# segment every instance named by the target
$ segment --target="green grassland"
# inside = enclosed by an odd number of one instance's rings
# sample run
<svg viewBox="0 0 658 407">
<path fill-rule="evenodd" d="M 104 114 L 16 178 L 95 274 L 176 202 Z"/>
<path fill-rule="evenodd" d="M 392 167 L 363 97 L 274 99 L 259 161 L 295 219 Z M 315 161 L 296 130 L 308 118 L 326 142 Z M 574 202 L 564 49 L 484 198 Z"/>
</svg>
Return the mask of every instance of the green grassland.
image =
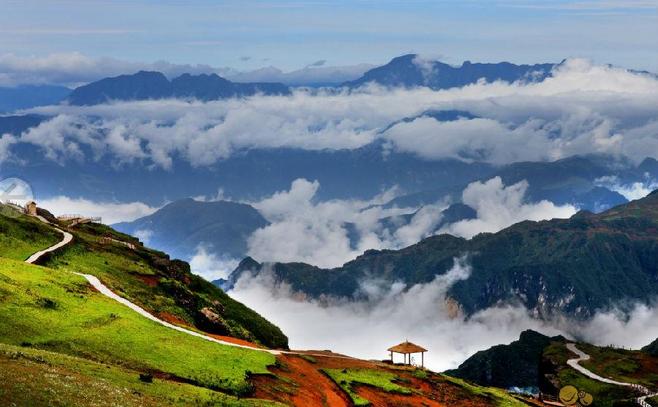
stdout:
<svg viewBox="0 0 658 407">
<path fill-rule="evenodd" d="M 94 291 L 83 278 L 69 273 L 28 265 L 21 262 L 0 258 L 0 343 L 34 348 L 72 355 L 141 372 L 162 372 L 196 385 L 237 395 L 247 394 L 252 390 L 247 379 L 249 374 L 269 374 L 267 366 L 275 364 L 274 356 L 267 353 L 221 345 L 175 331 L 159 325 L 143 317 L 126 307 Z"/>
<path fill-rule="evenodd" d="M 84 359 L 36 349 L 0 344 L 0 405 L 28 406 L 41 405 L 52 405 L 139 406 L 152 407 L 165 405 L 230 406 L 272 406 L 276 404 L 260 400 L 240 399 L 201 387 L 167 380 L 154 379 L 150 384 L 139 380 L 139 372 L 120 367 L 94 362 Z"/>
<path fill-rule="evenodd" d="M 75 238 L 73 243 L 47 258 L 42 264 L 53 269 L 79 272 L 96 276 L 112 290 L 154 314 L 161 316 L 166 315 L 186 324 L 211 333 L 236 337 L 265 345 L 274 348 L 287 348 L 287 338 L 280 329 L 249 308 L 231 298 L 220 289 L 200 277 L 192 274 L 187 263 L 176 260 L 171 260 L 163 253 L 145 248 L 135 238 L 115 231 L 107 226 L 96 224 L 77 225 L 72 232 Z M 114 239 L 135 244 L 135 251 L 118 243 L 103 244 L 99 241 L 105 235 Z M 209 310 L 218 317 L 211 321 L 201 310 Z"/>
<path fill-rule="evenodd" d="M 505 391 L 501 389 L 490 387 L 484 387 L 471 384 L 462 379 L 451 377 L 452 376 L 443 375 L 444 379 L 462 388 L 472 394 L 482 396 L 493 399 L 496 405 L 500 407 L 522 407 L 527 405 L 511 396 Z"/>
<path fill-rule="evenodd" d="M 61 234 L 36 219 L 23 215 L 4 205 L 0 204 L 0 257 L 4 257 L 19 260 L 25 260 L 32 254 L 38 251 L 53 245 L 61 239 Z M 13 216 L 5 216 L 9 214 Z"/>
<path fill-rule="evenodd" d="M 559 382 L 559 386 L 572 385 L 580 390 L 592 394 L 595 400 L 596 406 L 607 407 L 612 407 L 615 401 L 629 399 L 637 395 L 632 391 L 625 387 L 607 384 L 589 378 L 567 366 L 566 361 L 576 356 L 569 352 L 564 343 L 553 342 L 544 352 L 544 358 L 550 360 L 554 365 L 559 367 L 557 374 Z M 594 347 L 584 344 L 578 344 L 578 348 L 587 353 L 591 352 L 594 353 Z M 596 374 L 602 374 L 595 369 L 592 369 Z M 591 366 L 584 363 L 582 364 L 589 369 Z"/>
<path fill-rule="evenodd" d="M 411 390 L 393 382 L 398 378 L 392 373 L 379 370 L 365 369 L 323 369 L 322 371 L 325 373 L 348 394 L 353 402 L 357 406 L 366 406 L 371 403 L 357 394 L 354 387 L 356 385 L 366 385 L 374 387 L 390 393 L 411 394 Z"/>
<path fill-rule="evenodd" d="M 404 386 L 408 379 L 401 378 L 391 371 L 359 368 L 361 369 L 321 369 L 328 376 L 349 395 L 353 403 L 357 406 L 365 406 L 370 405 L 370 401 L 358 395 L 356 389 L 357 385 L 366 385 L 388 393 L 409 395 L 416 391 Z M 501 389 L 473 385 L 461 379 L 443 375 L 439 375 L 423 370 L 416 370 L 410 374 L 416 378 L 427 382 L 433 385 L 440 385 L 448 383 L 466 399 L 481 397 L 490 401 L 491 405 L 502 407 L 522 407 L 527 405 L 516 399 Z"/>
<path fill-rule="evenodd" d="M 645 353 L 636 351 L 607 347 L 598 347 L 586 344 L 580 345 L 582 350 L 590 355 L 591 359 L 588 361 L 580 362 L 584 367 L 602 376 L 614 379 L 618 381 L 638 384 L 643 385 L 649 388 L 655 388 L 658 383 L 658 358 L 650 356 Z M 657 370 L 650 371 L 648 366 L 652 366 Z"/>
</svg>

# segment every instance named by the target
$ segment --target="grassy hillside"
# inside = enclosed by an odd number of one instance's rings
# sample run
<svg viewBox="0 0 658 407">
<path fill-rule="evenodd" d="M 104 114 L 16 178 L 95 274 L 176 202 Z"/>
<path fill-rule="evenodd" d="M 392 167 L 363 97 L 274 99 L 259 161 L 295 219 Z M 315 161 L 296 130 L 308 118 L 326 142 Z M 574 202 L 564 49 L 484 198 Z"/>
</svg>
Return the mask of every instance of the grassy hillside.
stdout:
<svg viewBox="0 0 658 407">
<path fill-rule="evenodd" d="M 395 393 L 408 395 L 412 393 L 410 389 L 395 383 L 399 378 L 393 373 L 367 369 L 327 369 L 323 371 L 344 390 L 348 393 L 353 403 L 357 406 L 369 405 L 370 401 L 358 395 L 353 386 L 360 385 L 365 385 L 374 387 L 382 390 L 388 393 Z"/>
<path fill-rule="evenodd" d="M 215 334 L 239 338 L 276 348 L 287 348 L 287 337 L 275 326 L 252 310 L 231 298 L 221 290 L 200 277 L 192 274 L 187 263 L 170 259 L 167 255 L 144 247 L 133 237 L 117 232 L 107 226 L 96 224 L 77 225 L 72 231 L 75 238 L 73 243 L 44 260 L 41 264 L 57 270 L 71 271 L 94 275 L 114 291 L 161 318 L 180 325 L 186 325 Z M 133 243 L 133 249 L 115 241 Z M 109 237 L 116 240 L 103 243 L 102 237 Z"/>
<path fill-rule="evenodd" d="M 61 234 L 48 227 L 41 222 L 33 218 L 27 216 L 21 215 L 13 209 L 0 203 L 0 257 L 22 260 L 26 259 L 33 253 L 50 246 L 61 240 Z"/>
<path fill-rule="evenodd" d="M 268 353 L 226 346 L 196 338 L 158 325 L 92 289 L 82 277 L 63 271 L 28 265 L 16 260 L 0 259 L 0 404 L 32 405 L 42 403 L 73 405 L 95 402 L 99 405 L 139 405 L 143 406 L 184 405 L 260 406 L 279 402 L 298 405 L 312 405 L 299 400 L 314 392 L 313 400 L 353 397 L 362 405 L 390 400 L 407 405 L 419 405 L 435 399 L 450 400 L 473 406 L 520 406 L 524 405 L 499 390 L 478 387 L 423 371 L 417 371 L 354 359 L 334 358 L 329 352 L 324 356 L 284 356 L 276 358 Z M 139 375 L 153 375 L 153 384 L 141 381 Z M 336 380 L 337 387 L 331 387 L 331 380 L 320 371 L 324 371 Z M 259 399 L 243 399 L 235 396 L 251 396 Z"/>
<path fill-rule="evenodd" d="M 257 396 L 274 400 L 287 404 L 302 406 L 347 406 L 351 405 L 394 406 L 455 406 L 478 407 L 492 406 L 501 407 L 519 407 L 537 404 L 527 404 L 500 389 L 476 386 L 459 379 L 408 366 L 340 357 L 329 352 L 314 352 L 312 356 L 306 355 L 282 355 L 278 357 L 279 363 L 270 369 L 274 375 L 269 377 L 259 376 L 256 382 Z"/>
<path fill-rule="evenodd" d="M 37 405 L 85 405 L 140 406 L 153 407 L 167 405 L 185 406 L 194 405 L 249 406 L 273 406 L 277 403 L 262 400 L 250 399 L 240 399 L 211 390 L 189 384 L 155 378 L 150 384 L 139 379 L 140 371 L 96 362 L 85 359 L 37 349 L 0 344 L 0 405 L 32 406 Z"/>
<path fill-rule="evenodd" d="M 28 265 L 21 260 L 29 254 L 55 243 L 60 238 L 52 229 L 25 217 L 6 219 L 0 217 L 5 232 L 7 241 L 15 241 L 22 251 L 5 250 L 6 257 L 0 256 L 0 405 L 78 405 L 82 404 L 140 406 L 193 405 L 260 406 L 281 403 L 288 405 L 350 405 L 352 399 L 363 405 L 436 405 L 436 400 L 447 405 L 490 406 L 519 406 L 524 405 L 501 390 L 480 387 L 430 372 L 340 356 L 327 352 L 299 355 L 272 355 L 265 352 L 222 345 L 195 337 L 161 326 L 94 290 L 84 278 L 70 272 L 81 272 L 96 275 L 120 295 L 130 299 L 162 318 L 176 323 L 228 334 L 264 343 L 287 343 L 278 329 L 210 284 L 191 274 L 186 263 L 171 260 L 164 254 L 144 248 L 133 238 L 98 224 L 80 225 L 73 229 L 74 243 L 42 260 L 48 267 Z"/>
<path fill-rule="evenodd" d="M 275 358 L 268 353 L 221 345 L 178 332 L 159 325 L 143 317 L 126 307 L 92 290 L 83 278 L 69 273 L 32 266 L 10 260 L 0 259 L 0 343 L 35 348 L 84 357 L 103 363 L 118 365 L 142 372 L 160 373 L 208 388 L 235 394 L 249 394 L 248 374 L 268 374 L 267 366 L 275 364 Z"/>
<path fill-rule="evenodd" d="M 567 349 L 563 343 L 554 342 L 544 351 L 541 372 L 543 376 L 542 390 L 549 394 L 556 394 L 559 388 L 566 385 L 572 385 L 593 395 L 597 406 L 612 407 L 625 400 L 630 400 L 640 394 L 626 387 L 602 383 L 591 379 L 566 366 L 566 360 L 577 357 Z M 623 382 L 642 384 L 652 389 L 656 386 L 658 374 L 658 359 L 642 352 L 600 347 L 579 343 L 578 348 L 592 357 L 590 361 L 581 362 L 582 366 L 599 375 Z"/>
<path fill-rule="evenodd" d="M 580 362 L 585 367 L 596 372 L 602 376 L 612 378 L 619 381 L 639 384 L 653 389 L 658 383 L 658 357 L 639 351 L 630 350 L 607 347 L 597 347 L 592 345 L 584 344 L 580 346 L 581 350 L 587 353 L 592 357 L 590 361 Z"/>
<path fill-rule="evenodd" d="M 509 344 L 495 346 L 489 349 L 478 352 L 460 365 L 457 369 L 445 372 L 449 375 L 462 378 L 481 385 L 505 388 L 515 387 L 524 388 L 538 388 L 540 379 L 539 368 L 544 350 L 553 342 L 564 342 L 564 338 L 559 337 L 551 338 L 536 332 L 528 330 L 520 334 L 520 339 Z"/>
<path fill-rule="evenodd" d="M 566 360 L 577 357 L 566 348 L 567 339 L 558 336 L 551 338 L 532 331 L 527 331 L 522 334 L 520 339 L 508 345 L 499 345 L 477 353 L 466 361 L 457 369 L 446 373 L 464 378 L 482 385 L 491 385 L 499 387 L 532 387 L 548 396 L 557 396 L 559 389 L 566 385 L 572 385 L 593 395 L 597 406 L 612 406 L 639 395 L 627 387 L 605 384 L 591 379 L 568 366 Z M 592 359 L 579 363 L 584 367 L 601 376 L 610 378 L 620 382 L 640 384 L 654 390 L 658 381 L 658 358 L 642 351 L 633 351 L 608 347 L 599 347 L 579 342 L 578 349 L 590 355 Z"/>
<path fill-rule="evenodd" d="M 658 357 L 658 339 L 657 339 L 650 344 L 642 348 L 642 351 L 651 355 Z"/>
</svg>

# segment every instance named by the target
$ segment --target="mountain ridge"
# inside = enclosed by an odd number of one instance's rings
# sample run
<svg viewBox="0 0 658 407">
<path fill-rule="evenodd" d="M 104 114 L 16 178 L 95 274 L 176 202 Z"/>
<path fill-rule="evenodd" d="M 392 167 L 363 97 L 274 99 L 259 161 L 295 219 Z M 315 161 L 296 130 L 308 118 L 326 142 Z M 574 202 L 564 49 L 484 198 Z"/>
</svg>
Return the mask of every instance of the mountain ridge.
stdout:
<svg viewBox="0 0 658 407">
<path fill-rule="evenodd" d="M 290 90 L 287 86 L 280 83 L 242 83 L 232 82 L 215 74 L 206 74 L 192 75 L 187 73 L 174 78 L 170 81 L 161 72 L 151 71 L 140 71 L 136 73 L 101 79 L 74 89 L 68 97 L 67 102 L 72 105 L 94 105 L 118 100 L 123 101 L 155 100 L 169 98 L 195 99 L 203 101 L 209 101 L 237 97 L 253 96 L 257 94 L 270 95 L 290 95 Z"/>
<path fill-rule="evenodd" d="M 618 206 L 600 214 L 578 215 L 571 218 L 535 222 L 529 221 L 520 222 L 496 233 L 482 233 L 469 240 L 448 235 L 432 236 L 402 250 L 370 250 L 340 267 L 328 270 L 301 263 L 273 263 L 266 266 L 274 275 L 276 281 L 289 283 L 293 290 L 315 298 L 325 295 L 359 300 L 359 282 L 369 274 L 385 281 L 400 281 L 408 286 L 428 283 L 451 268 L 455 259 L 466 256 L 472 271 L 468 279 L 456 283 L 448 290 L 448 297 L 456 301 L 465 316 L 499 304 L 522 304 L 535 317 L 549 319 L 557 315 L 566 315 L 586 320 L 597 312 L 628 302 L 648 303 L 658 291 L 658 255 L 658 239 L 654 233 L 658 228 L 658 193 L 654 192 L 645 198 Z M 265 264 L 249 263 L 249 269 L 238 267 L 229 278 L 229 286 L 247 272 L 258 273 L 265 269 Z"/>
<path fill-rule="evenodd" d="M 372 82 L 389 87 L 411 87 L 424 86 L 437 90 L 459 87 L 475 83 L 481 79 L 491 82 L 499 80 L 510 82 L 515 82 L 519 80 L 540 81 L 551 75 L 552 70 L 557 64 L 548 63 L 531 65 L 518 65 L 507 62 L 495 63 L 472 63 L 466 60 L 461 66 L 457 67 L 439 61 L 424 59 L 416 54 L 407 54 L 394 58 L 386 64 L 367 71 L 361 78 L 346 82 L 342 85 L 351 88 L 356 88 Z"/>
<path fill-rule="evenodd" d="M 178 257 L 189 259 L 190 255 L 202 245 L 209 252 L 219 254 L 233 258 L 242 258 L 247 251 L 246 240 L 255 230 L 266 226 L 270 223 L 255 209 L 249 205 L 241 203 L 226 201 L 218 201 L 202 202 L 189 198 L 170 203 L 154 213 L 131 222 L 123 222 L 112 226 L 123 233 L 134 234 L 139 231 L 152 234 L 147 241 L 150 245 Z"/>
</svg>

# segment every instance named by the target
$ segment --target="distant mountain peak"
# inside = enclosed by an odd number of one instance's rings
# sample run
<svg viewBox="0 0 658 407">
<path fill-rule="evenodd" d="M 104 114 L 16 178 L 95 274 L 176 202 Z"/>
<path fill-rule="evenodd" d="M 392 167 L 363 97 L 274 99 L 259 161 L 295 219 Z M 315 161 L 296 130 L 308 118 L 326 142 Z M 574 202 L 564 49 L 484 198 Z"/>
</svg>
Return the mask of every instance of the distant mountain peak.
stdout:
<svg viewBox="0 0 658 407">
<path fill-rule="evenodd" d="M 188 73 L 183 74 L 169 81 L 163 73 L 155 71 L 142 71 L 132 74 L 107 78 L 76 88 L 67 99 L 71 105 L 89 105 L 100 104 L 115 100 L 125 101 L 140 100 L 150 100 L 168 98 L 189 98 L 207 101 L 238 97 L 252 96 L 257 94 L 272 95 L 285 95 L 290 94 L 290 89 L 285 85 L 278 83 L 240 83 L 232 82 L 214 73 L 193 75 Z"/>
<path fill-rule="evenodd" d="M 475 83 L 481 79 L 491 82 L 499 80 L 510 82 L 521 80 L 541 81 L 550 75 L 556 64 L 517 65 L 509 62 L 491 63 L 474 63 L 470 61 L 465 61 L 459 66 L 453 66 L 437 60 L 426 59 L 417 54 L 407 54 L 394 58 L 387 64 L 367 71 L 361 78 L 344 84 L 351 88 L 356 88 L 368 83 L 373 83 L 390 87 L 409 87 L 426 86 L 435 90 L 459 87 Z"/>
</svg>

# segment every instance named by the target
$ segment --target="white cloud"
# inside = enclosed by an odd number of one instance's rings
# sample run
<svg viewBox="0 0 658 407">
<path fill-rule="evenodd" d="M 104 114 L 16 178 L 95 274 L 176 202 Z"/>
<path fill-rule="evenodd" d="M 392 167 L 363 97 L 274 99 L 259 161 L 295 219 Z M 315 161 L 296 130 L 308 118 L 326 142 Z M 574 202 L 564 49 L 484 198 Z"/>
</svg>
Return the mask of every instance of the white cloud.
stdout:
<svg viewBox="0 0 658 407">
<path fill-rule="evenodd" d="M 104 224 L 111 224 L 132 221 L 138 218 L 149 215 L 156 211 L 158 208 L 149 206 L 140 202 L 125 203 L 103 202 L 96 202 L 85 199 L 77 199 L 64 196 L 58 196 L 41 200 L 37 202 L 38 205 L 48 210 L 57 216 L 69 214 L 81 215 L 91 217 L 101 217 Z"/>
<path fill-rule="evenodd" d="M 3 161 L 9 158 L 10 154 L 9 150 L 12 145 L 16 143 L 16 138 L 10 134 L 2 134 L 0 137 L 0 166 Z"/>
<path fill-rule="evenodd" d="M 370 85 L 356 92 L 298 91 L 286 97 L 255 97 L 202 103 L 166 100 L 120 103 L 87 107 L 61 106 L 38 108 L 29 111 L 58 116 L 22 136 L 19 140 L 44 146 L 49 156 L 80 158 L 76 144 L 90 144 L 96 153 L 91 159 L 104 155 L 115 157 L 118 162 L 137 160 L 146 164 L 168 168 L 175 154 L 197 166 L 208 166 L 244 149 L 285 147 L 312 150 L 356 149 L 379 139 L 386 141 L 393 150 L 408 152 L 430 159 L 455 158 L 466 161 L 476 160 L 498 164 L 532 160 L 552 160 L 579 154 L 596 153 L 627 156 L 638 162 L 647 156 L 658 158 L 658 80 L 654 77 L 605 66 L 596 66 L 582 60 L 570 60 L 556 69 L 554 76 L 539 83 L 479 83 L 456 89 L 433 91 L 426 88 L 407 90 L 389 90 Z M 441 123 L 427 117 L 401 122 L 382 133 L 390 124 L 403 118 L 416 116 L 429 109 L 454 109 L 470 111 L 480 118 Z"/>
<path fill-rule="evenodd" d="M 646 345 L 658 337 L 658 327 L 654 322 L 658 316 L 658 309 L 638 304 L 628 315 L 615 311 L 597 314 L 591 321 L 572 320 L 566 317 L 543 322 L 534 318 L 521 306 L 501 305 L 486 309 L 466 318 L 453 306 L 447 296 L 448 289 L 456 282 L 469 278 L 471 271 L 465 259 L 456 259 L 454 267 L 429 283 L 406 287 L 401 283 L 386 284 L 371 280 L 361 282 L 361 291 L 367 295 L 367 300 L 353 302 L 326 297 L 320 301 L 308 300 L 294 292 L 286 284 L 274 282 L 271 272 L 265 271 L 256 276 L 245 274 L 230 293 L 233 297 L 251 307 L 281 328 L 289 336 L 291 349 L 331 349 L 336 352 L 367 359 L 388 359 L 387 348 L 406 339 L 423 346 L 430 350 L 425 356 L 426 366 L 436 371 L 454 368 L 478 351 L 516 340 L 523 330 L 532 329 L 551 336 L 561 334 L 570 338 L 577 338 L 602 346 L 612 345 L 636 348 Z"/>
<path fill-rule="evenodd" d="M 154 233 L 152 230 L 146 229 L 139 229 L 141 230 L 137 230 L 132 234 L 136 237 L 143 243 L 146 245 L 148 245 Z"/>
<path fill-rule="evenodd" d="M 196 248 L 196 252 L 190 260 L 190 266 L 193 273 L 198 275 L 209 281 L 225 278 L 238 266 L 239 261 L 235 259 L 225 258 L 216 255 L 208 251 L 205 246 L 202 245 Z"/>
<path fill-rule="evenodd" d="M 292 183 L 290 190 L 278 192 L 268 198 L 252 204 L 271 224 L 257 230 L 248 239 L 249 255 L 261 261 L 304 262 L 327 268 L 339 266 L 352 259 L 369 249 L 397 249 L 411 245 L 435 233 L 442 218 L 442 211 L 450 205 L 447 200 L 419 208 L 383 208 L 377 205 L 389 200 L 394 192 L 389 191 L 384 195 L 366 201 L 352 200 L 333 200 L 315 203 L 314 198 L 320 187 L 320 183 L 299 179 Z M 485 182 L 473 182 L 463 191 L 462 202 L 477 211 L 477 219 L 465 220 L 443 226 L 439 232 L 470 238 L 480 232 L 496 232 L 515 223 L 525 220 L 542 220 L 556 218 L 568 218 L 577 212 L 576 208 L 570 205 L 559 206 L 547 201 L 532 203 L 524 202 L 528 185 L 525 181 L 506 187 L 498 177 Z M 414 213 L 409 223 L 404 222 L 392 228 L 385 228 L 380 219 Z M 357 243 L 352 245 L 345 226 L 348 222 L 354 224 Z"/>
<path fill-rule="evenodd" d="M 24 84 L 55 84 L 73 87 L 103 78 L 133 73 L 140 70 L 159 71 L 171 78 L 187 73 L 195 74 L 208 73 L 215 73 L 228 79 L 240 82 L 282 82 L 297 85 L 320 83 L 340 83 L 357 78 L 373 66 L 368 64 L 362 64 L 347 66 L 326 66 L 313 64 L 301 69 L 285 72 L 273 67 L 262 68 L 251 71 L 240 71 L 226 67 L 217 67 L 201 64 L 175 64 L 164 61 L 157 61 L 152 63 L 134 62 L 105 57 L 96 58 L 77 52 L 66 52 L 39 56 L 22 56 L 14 54 L 0 54 L 0 86 L 14 86 Z"/>
<path fill-rule="evenodd" d="M 463 119 L 447 122 L 439 122 L 429 117 L 422 117 L 407 123 L 400 123 L 387 130 L 384 137 L 392 142 L 397 150 L 415 153 L 424 158 L 432 159 L 453 158 L 469 162 L 484 161 L 501 164 L 525 160 L 532 161 L 543 161 L 559 158 L 560 154 L 551 147 L 553 143 L 548 136 L 549 129 L 544 128 L 544 122 L 531 120 L 515 128 L 492 119 Z"/>
<path fill-rule="evenodd" d="M 622 312 L 616 309 L 608 312 L 603 312 L 598 314 L 586 323 L 579 335 L 581 337 L 588 342 L 602 346 L 612 345 L 625 347 L 634 349 L 638 349 L 649 344 L 658 338 L 658 325 L 654 324 L 658 317 L 658 307 L 654 304 L 652 307 L 645 304 L 639 304 L 634 306 L 630 312 Z"/>
<path fill-rule="evenodd" d="M 136 72 L 140 70 L 150 70 L 159 71 L 169 76 L 177 76 L 183 73 L 194 73 L 192 74 L 215 72 L 222 74 L 232 73 L 229 69 L 214 68 L 207 65 L 185 65 L 173 64 L 163 61 L 152 63 L 143 63 L 131 62 L 110 58 L 93 58 L 78 52 L 53 53 L 45 56 L 21 56 L 13 54 L 0 54 L 0 86 L 12 86 L 24 84 L 57 84 L 67 86 L 75 86 L 107 77 Z"/>
<path fill-rule="evenodd" d="M 34 199 L 32 188 L 28 183 L 23 180 L 18 178 L 10 177 L 11 178 L 0 179 L 0 203 L 12 203 L 23 206 L 28 202 Z"/>
<path fill-rule="evenodd" d="M 624 184 L 615 176 L 607 176 L 599 178 L 595 180 L 596 184 L 607 188 L 620 194 L 630 201 L 640 199 L 645 197 L 650 193 L 658 188 L 658 182 L 650 177 L 649 174 L 645 174 L 645 181 L 633 182 L 628 184 Z"/>
<path fill-rule="evenodd" d="M 398 248 L 410 245 L 430 235 L 435 229 L 442 216 L 441 211 L 446 208 L 446 204 L 429 205 L 415 211 L 419 208 L 381 208 L 381 204 L 387 202 L 395 196 L 397 190 L 393 189 L 365 201 L 357 200 L 333 200 L 322 202 L 315 202 L 314 198 L 321 185 L 316 181 L 312 182 L 304 179 L 298 179 L 293 182 L 289 191 L 281 191 L 268 198 L 252 204 L 271 224 L 255 231 L 248 240 L 249 255 L 262 261 L 276 261 L 285 262 L 300 261 L 323 267 L 333 267 L 341 265 L 369 249 Z M 384 229 L 379 220 L 386 217 L 392 217 L 416 212 L 410 222 L 393 230 Z M 353 224 L 358 238 L 355 246 L 351 243 L 345 223 Z"/>
<path fill-rule="evenodd" d="M 569 218 L 577 212 L 577 208 L 570 205 L 558 206 L 548 201 L 541 201 L 537 203 L 525 203 L 524 198 L 529 184 L 525 181 L 506 187 L 498 176 L 488 181 L 471 183 L 462 193 L 462 202 L 476 210 L 477 219 L 463 220 L 446 226 L 439 232 L 470 238 L 479 233 L 488 232 L 496 232 L 513 224 L 526 220 L 538 221 L 556 218 Z"/>
<path fill-rule="evenodd" d="M 473 353 L 496 344 L 509 342 L 517 338 L 521 330 L 531 328 L 554 334 L 558 331 L 530 318 L 524 310 L 511 307 L 503 307 L 486 310 L 466 320 L 446 300 L 446 294 L 452 283 L 469 278 L 470 269 L 463 259 L 455 261 L 454 267 L 445 274 L 437 277 L 430 283 L 406 288 L 399 282 L 383 288 L 377 281 L 363 281 L 362 290 L 370 295 L 367 301 L 353 302 L 334 300 L 321 302 L 300 300 L 285 284 L 276 284 L 266 271 L 256 277 L 246 276 L 240 279 L 231 293 L 233 297 L 249 306 L 280 327 L 289 336 L 292 349 L 330 349 L 337 352 L 368 359 L 384 359 L 388 357 L 387 348 L 406 339 L 430 349 L 425 358 L 426 365 L 437 371 L 455 367 Z"/>
<path fill-rule="evenodd" d="M 300 178 L 293 182 L 289 191 L 281 191 L 268 198 L 252 204 L 271 224 L 254 232 L 248 240 L 249 255 L 260 260 L 277 261 L 301 261 L 324 267 L 330 267 L 340 265 L 356 256 L 373 245 L 382 245 L 377 238 L 363 238 L 356 249 L 351 248 L 347 232 L 344 226 L 344 222 L 359 222 L 362 231 L 371 231 L 380 217 L 402 213 L 399 209 L 385 210 L 378 208 L 365 209 L 376 203 L 382 203 L 382 199 L 389 199 L 390 195 L 386 193 L 369 201 L 347 200 L 334 200 L 316 203 L 313 200 L 320 185 L 317 181 L 312 182 Z"/>
</svg>

